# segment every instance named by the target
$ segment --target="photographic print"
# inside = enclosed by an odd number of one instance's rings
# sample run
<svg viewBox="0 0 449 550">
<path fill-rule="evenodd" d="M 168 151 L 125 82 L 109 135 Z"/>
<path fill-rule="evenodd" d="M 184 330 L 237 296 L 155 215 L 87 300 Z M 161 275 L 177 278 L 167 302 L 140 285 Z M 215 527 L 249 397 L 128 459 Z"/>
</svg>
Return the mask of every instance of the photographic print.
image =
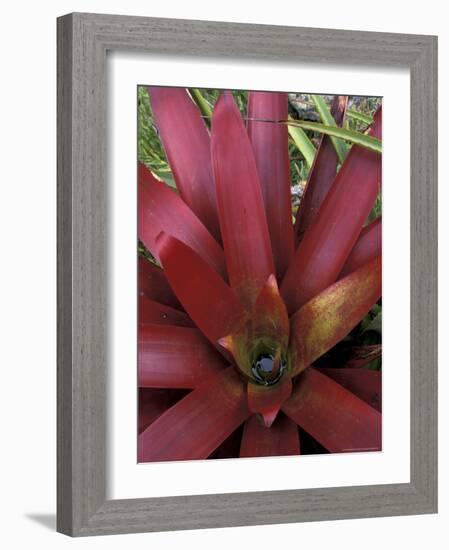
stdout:
<svg viewBox="0 0 449 550">
<path fill-rule="evenodd" d="M 382 97 L 202 89 L 142 85 L 137 88 L 138 260 L 138 463 L 376 451 L 382 450 L 381 375 L 382 314 L 381 253 Z"/>
</svg>

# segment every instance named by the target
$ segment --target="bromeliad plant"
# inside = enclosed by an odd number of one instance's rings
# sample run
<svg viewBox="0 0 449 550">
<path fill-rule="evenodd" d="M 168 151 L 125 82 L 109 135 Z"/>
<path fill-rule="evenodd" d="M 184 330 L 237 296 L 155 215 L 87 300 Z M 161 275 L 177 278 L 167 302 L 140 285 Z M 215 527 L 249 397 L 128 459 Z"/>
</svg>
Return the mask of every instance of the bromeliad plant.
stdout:
<svg viewBox="0 0 449 550">
<path fill-rule="evenodd" d="M 378 400 L 380 385 L 379 372 L 356 368 L 379 355 L 379 345 L 358 352 L 345 349 L 346 359 L 338 364 L 345 338 L 379 301 L 381 295 L 380 218 L 364 227 L 380 190 L 381 157 L 376 148 L 381 134 L 381 113 L 378 109 L 368 133 L 371 149 L 359 143 L 344 151 L 338 172 L 339 157 L 330 135 L 343 121 L 348 98 L 336 97 L 332 105 L 333 125 L 321 139 L 294 225 L 292 219 L 288 146 L 288 96 L 283 93 L 250 92 L 246 126 L 230 92 L 223 92 L 214 106 L 210 132 L 196 104 L 186 89 L 149 87 L 149 95 L 156 126 L 176 184 L 175 192 L 140 162 L 139 167 L 139 238 L 162 268 L 143 257 L 139 257 L 139 462 L 202 459 L 212 456 L 259 456 L 292 455 L 301 453 L 300 433 L 309 435 L 328 452 L 380 450 L 381 446 L 381 416 Z M 330 356 L 333 365 L 316 363 Z"/>
</svg>

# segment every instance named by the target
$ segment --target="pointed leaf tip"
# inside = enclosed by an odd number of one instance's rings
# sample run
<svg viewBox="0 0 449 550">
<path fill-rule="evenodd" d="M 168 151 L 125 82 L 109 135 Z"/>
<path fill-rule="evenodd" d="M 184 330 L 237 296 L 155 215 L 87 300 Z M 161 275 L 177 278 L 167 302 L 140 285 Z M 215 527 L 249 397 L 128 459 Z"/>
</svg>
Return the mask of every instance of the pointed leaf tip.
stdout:
<svg viewBox="0 0 449 550">
<path fill-rule="evenodd" d="M 291 380 L 288 376 L 284 376 L 279 382 L 272 386 L 266 386 L 249 382 L 247 387 L 248 391 L 248 407 L 251 412 L 258 414 L 263 418 L 264 425 L 267 427 L 271 426 L 283 404 L 290 396 L 292 392 L 292 384 Z"/>
<path fill-rule="evenodd" d="M 277 408 L 272 411 L 268 413 L 264 413 L 260 415 L 266 428 L 270 428 L 274 422 L 279 412 L 280 408 Z"/>
</svg>

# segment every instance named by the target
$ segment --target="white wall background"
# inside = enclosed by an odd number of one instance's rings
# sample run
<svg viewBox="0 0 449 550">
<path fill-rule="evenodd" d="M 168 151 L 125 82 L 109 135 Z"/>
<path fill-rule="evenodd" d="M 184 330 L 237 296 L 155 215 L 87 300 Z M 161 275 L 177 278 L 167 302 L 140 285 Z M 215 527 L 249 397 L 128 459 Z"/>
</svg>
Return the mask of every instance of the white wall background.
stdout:
<svg viewBox="0 0 449 550">
<path fill-rule="evenodd" d="M 446 156 L 449 144 L 447 134 L 448 62 L 449 37 L 444 3 L 434 0 L 425 2 L 380 0 L 368 2 L 361 0 L 306 2 L 283 0 L 269 3 L 229 0 L 225 2 L 192 0 L 137 1 L 61 0 L 57 2 L 7 2 L 2 7 L 0 85 L 1 192 L 0 209 L 1 266 L 0 275 L 1 430 L 0 435 L 2 545 L 9 549 L 30 545 L 47 548 L 121 548 L 124 544 L 137 548 L 165 548 L 175 544 L 187 548 L 243 548 L 246 543 L 259 549 L 288 546 L 307 548 L 381 549 L 399 544 L 413 549 L 434 544 L 438 548 L 444 546 L 438 539 L 447 540 L 447 523 L 449 519 L 448 443 L 446 422 L 449 418 L 449 400 L 444 398 L 449 386 L 449 375 L 445 367 L 444 336 L 448 328 L 446 309 L 449 305 L 446 283 L 449 277 L 444 235 L 448 234 L 448 217 L 445 206 L 449 199 Z M 73 11 L 85 11 L 167 17 L 428 34 L 438 34 L 440 55 L 440 155 L 441 161 L 440 226 L 441 257 L 440 264 L 441 327 L 440 412 L 440 513 L 432 516 L 390 518 L 138 535 L 71 540 L 54 532 L 55 515 L 55 304 L 56 195 L 55 191 L 56 111 L 56 16 Z"/>
</svg>

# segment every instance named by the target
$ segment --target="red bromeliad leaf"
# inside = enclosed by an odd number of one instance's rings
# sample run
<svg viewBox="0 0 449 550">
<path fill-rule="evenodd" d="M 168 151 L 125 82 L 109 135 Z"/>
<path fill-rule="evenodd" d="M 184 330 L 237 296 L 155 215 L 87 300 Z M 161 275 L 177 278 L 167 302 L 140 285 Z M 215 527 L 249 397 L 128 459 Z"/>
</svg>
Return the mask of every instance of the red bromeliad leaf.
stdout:
<svg viewBox="0 0 449 550">
<path fill-rule="evenodd" d="M 183 397 L 185 396 L 185 390 L 160 389 L 146 388 L 139 388 L 139 433 L 146 429 L 152 422 L 172 406 Z"/>
<path fill-rule="evenodd" d="M 211 146 L 213 171 L 215 180 L 220 225 L 230 283 L 246 307 L 250 310 L 260 290 L 274 269 L 270 240 L 256 164 L 253 151 L 244 125 L 237 107 L 230 92 L 224 92 L 216 103 L 212 120 Z"/>
<path fill-rule="evenodd" d="M 138 457 L 138 462 L 174 460 L 205 459 L 249 416 L 245 387 L 231 366 L 208 380 L 189 394 L 156 420 L 139 436 Z"/>
<path fill-rule="evenodd" d="M 159 261 L 156 239 L 163 230 L 172 235 L 188 245 L 194 250 L 219 273 L 225 277 L 226 272 L 223 251 L 204 226 L 177 194 L 166 185 L 155 178 L 151 172 L 141 163 L 139 163 L 139 183 L 138 212 L 139 238 Z"/>
<path fill-rule="evenodd" d="M 195 323 L 211 342 L 215 345 L 219 339 L 233 331 L 242 321 L 244 314 L 243 308 L 234 292 L 212 268 L 193 250 L 179 240 L 166 234 L 162 234 L 158 240 L 158 251 L 168 280 L 173 290 L 183 306 Z"/>
<path fill-rule="evenodd" d="M 288 416 L 320 443 L 330 452 L 367 451 L 381 449 L 381 414 L 373 408 L 327 376 L 312 368 L 308 368 L 301 375 L 296 384 L 290 399 L 283 404 L 282 409 Z"/>
<path fill-rule="evenodd" d="M 245 423 L 240 450 L 240 457 L 287 456 L 300 454 L 300 448 L 298 430 L 297 425 L 284 414 L 280 414 L 271 427 L 267 429 L 256 415 L 251 416 Z"/>
<path fill-rule="evenodd" d="M 208 458 L 226 459 L 227 458 L 234 458 L 238 457 L 239 453 L 242 435 L 243 429 L 243 424 L 238 428 L 217 448 L 215 453 Z"/>
<path fill-rule="evenodd" d="M 139 293 L 154 301 L 176 308 L 181 308 L 179 302 L 170 287 L 164 274 L 163 270 L 141 256 L 140 255 L 138 264 L 139 276 Z"/>
<path fill-rule="evenodd" d="M 306 232 L 296 251 L 294 258 L 282 282 L 281 290 L 290 313 L 294 312 L 314 296 L 336 281 L 358 237 L 379 192 L 381 175 L 381 155 L 373 151 L 354 145 L 348 154 L 322 204 L 313 222 Z M 381 114 L 379 109 L 369 135 L 380 138 L 381 130 Z"/>
<path fill-rule="evenodd" d="M 295 233 L 297 245 L 301 241 L 306 230 L 310 226 L 334 180 L 337 172 L 338 157 L 333 144 L 329 136 L 323 135 L 310 171 L 304 194 L 299 207 L 295 223 Z M 331 108 L 331 113 L 338 126 L 342 126 L 347 106 L 347 96 L 335 96 Z"/>
<path fill-rule="evenodd" d="M 381 218 L 379 217 L 370 224 L 363 228 L 358 239 L 345 263 L 343 268 L 339 276 L 341 278 L 362 266 L 364 264 L 381 254 L 382 236 L 382 229 Z"/>
<path fill-rule="evenodd" d="M 172 326 L 156 325 L 141 325 L 139 329 L 138 358 L 139 386 L 157 388 L 194 388 L 200 385 L 209 377 L 214 375 L 225 367 L 226 363 L 223 358 L 209 343 L 197 329 Z"/>
<path fill-rule="evenodd" d="M 225 351 L 224 355 L 234 361 L 235 365 L 241 373 L 249 377 L 251 376 L 251 359 L 248 347 L 249 342 L 246 331 L 240 331 L 235 334 L 229 334 L 218 339 L 217 342 Z"/>
<path fill-rule="evenodd" d="M 328 376 L 345 388 L 380 412 L 381 410 L 381 372 L 372 370 L 362 369 L 334 368 L 322 368 L 318 371 Z"/>
<path fill-rule="evenodd" d="M 294 240 L 293 236 L 290 182 L 290 165 L 288 151 L 288 127 L 283 124 L 267 123 L 262 120 L 269 120 L 273 121 L 284 120 L 288 119 L 288 97 L 287 93 L 261 92 L 250 92 L 248 100 L 248 134 L 253 148 L 262 191 L 276 270 L 277 278 L 281 280 L 290 262 L 294 252 Z"/>
<path fill-rule="evenodd" d="M 292 390 L 292 385 L 291 378 L 287 376 L 283 376 L 279 382 L 271 386 L 267 386 L 251 382 L 248 382 L 248 406 L 250 411 L 254 413 L 260 414 L 263 418 L 264 425 L 268 428 L 272 425 L 284 401 L 290 397 Z"/>
<path fill-rule="evenodd" d="M 193 325 L 192 321 L 186 313 L 147 298 L 146 296 L 139 296 L 139 324 L 149 324 L 174 325 L 179 326 L 192 327 Z"/>
<path fill-rule="evenodd" d="M 152 109 L 157 127 L 178 189 L 182 198 L 218 241 L 220 240 L 220 235 L 216 203 L 215 188 L 212 173 L 210 155 L 210 137 L 199 110 L 188 94 L 186 89 L 171 87 L 149 87 L 148 90 Z"/>
<path fill-rule="evenodd" d="M 303 306 L 291 319 L 291 342 L 290 351 L 294 374 L 303 370 L 346 336 L 367 313 L 378 300 L 381 294 L 381 258 L 378 257 L 331 286 L 316 296 Z"/>
<path fill-rule="evenodd" d="M 252 311 L 251 320 L 251 326 L 252 338 L 256 339 L 260 337 L 270 337 L 277 341 L 282 347 L 286 347 L 288 342 L 289 334 L 289 322 L 288 313 L 285 304 L 280 295 L 278 286 L 274 275 L 270 275 L 264 286 L 258 296 Z"/>
</svg>

